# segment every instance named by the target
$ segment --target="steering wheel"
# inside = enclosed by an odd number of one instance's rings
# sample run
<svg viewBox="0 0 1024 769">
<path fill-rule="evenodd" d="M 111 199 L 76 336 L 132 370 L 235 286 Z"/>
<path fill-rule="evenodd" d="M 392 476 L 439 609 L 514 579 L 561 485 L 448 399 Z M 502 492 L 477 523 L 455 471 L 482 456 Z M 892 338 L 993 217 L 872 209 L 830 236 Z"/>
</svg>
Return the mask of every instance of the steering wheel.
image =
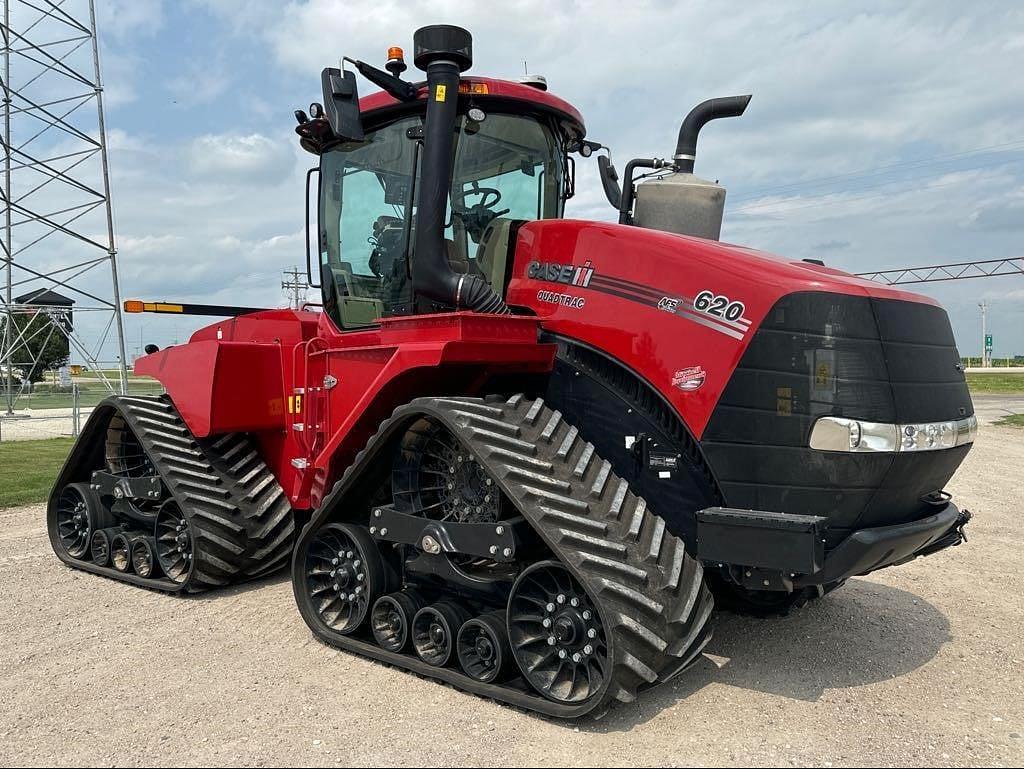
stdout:
<svg viewBox="0 0 1024 769">
<path fill-rule="evenodd" d="M 471 183 L 471 189 L 462 191 L 460 195 L 460 202 L 463 208 L 469 208 L 479 206 L 490 209 L 498 203 L 502 197 L 500 190 L 492 187 L 483 187 L 479 186 L 479 182 L 475 181 Z M 481 199 L 473 206 L 467 206 L 465 198 L 471 195 L 480 195 Z"/>
<path fill-rule="evenodd" d="M 492 220 L 509 212 L 510 208 L 505 208 L 499 211 L 493 209 L 500 201 L 502 197 L 500 190 L 492 187 L 481 187 L 475 180 L 471 185 L 471 189 L 462 191 L 457 202 L 453 199 L 452 214 L 459 216 L 474 242 L 479 242 L 486 227 Z M 467 205 L 466 198 L 472 195 L 479 195 L 480 199 L 473 205 Z"/>
</svg>

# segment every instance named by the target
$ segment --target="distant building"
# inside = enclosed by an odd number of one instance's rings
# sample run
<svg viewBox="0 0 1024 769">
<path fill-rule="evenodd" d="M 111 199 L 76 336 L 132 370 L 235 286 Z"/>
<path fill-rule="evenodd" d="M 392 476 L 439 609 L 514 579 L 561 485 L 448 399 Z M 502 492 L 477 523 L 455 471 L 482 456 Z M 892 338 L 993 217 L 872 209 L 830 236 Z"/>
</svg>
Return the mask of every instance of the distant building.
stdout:
<svg viewBox="0 0 1024 769">
<path fill-rule="evenodd" d="M 74 300 L 49 289 L 42 288 L 14 298 L 12 310 L 15 315 L 34 315 L 40 312 L 45 312 L 48 317 L 66 332 L 60 335 L 59 343 L 66 354 L 70 356 L 70 344 L 67 336 L 73 331 L 73 312 Z"/>
</svg>

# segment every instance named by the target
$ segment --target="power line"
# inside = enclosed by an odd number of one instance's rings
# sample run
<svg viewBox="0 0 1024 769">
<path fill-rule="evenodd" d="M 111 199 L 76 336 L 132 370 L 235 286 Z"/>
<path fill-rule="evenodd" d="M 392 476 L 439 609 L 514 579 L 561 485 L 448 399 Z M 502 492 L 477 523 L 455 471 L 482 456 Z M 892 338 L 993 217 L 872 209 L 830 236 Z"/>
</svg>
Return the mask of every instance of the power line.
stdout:
<svg viewBox="0 0 1024 769">
<path fill-rule="evenodd" d="M 809 179 L 737 194 L 733 200 L 739 201 L 759 198 L 769 194 L 804 190 L 832 182 L 853 180 L 875 176 L 895 170 L 913 169 L 954 162 L 958 159 L 977 155 L 1000 154 L 1024 149 L 1024 141 L 1017 141 L 971 149 L 938 157 L 904 161 L 853 171 L 847 173 Z"/>
<path fill-rule="evenodd" d="M 755 203 L 731 209 L 730 213 L 742 213 L 777 206 L 784 208 L 780 213 L 798 210 L 830 206 L 882 197 L 889 197 L 888 193 L 871 192 L 864 194 L 846 195 L 844 190 L 825 193 Z M 916 177 L 891 180 L 861 187 L 857 191 L 908 183 L 928 178 L 929 174 Z M 938 184 L 929 185 L 926 190 L 933 190 L 961 184 L 963 180 L 956 180 Z M 1024 157 L 1008 161 L 1000 161 L 1000 166 L 1024 161 Z M 844 196 L 836 200 L 808 203 L 832 196 Z M 976 170 L 990 166 L 977 166 L 968 170 Z M 932 176 L 941 176 L 948 172 L 944 171 L 939 174 L 932 174 Z"/>
</svg>

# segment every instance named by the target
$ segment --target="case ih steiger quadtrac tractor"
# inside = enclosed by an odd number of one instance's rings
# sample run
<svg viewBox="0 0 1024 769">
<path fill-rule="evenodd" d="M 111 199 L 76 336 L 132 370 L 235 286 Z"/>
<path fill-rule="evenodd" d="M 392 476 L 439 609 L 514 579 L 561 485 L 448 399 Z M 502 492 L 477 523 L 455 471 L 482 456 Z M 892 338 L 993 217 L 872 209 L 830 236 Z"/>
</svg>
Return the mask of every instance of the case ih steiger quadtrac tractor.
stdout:
<svg viewBox="0 0 1024 769">
<path fill-rule="evenodd" d="M 976 425 L 947 314 L 930 299 L 873 284 L 814 262 L 781 259 L 718 241 L 725 190 L 692 174 L 698 132 L 708 120 L 742 114 L 750 97 L 711 100 L 696 107 L 684 121 L 672 160 L 631 160 L 621 183 L 606 154 L 598 158 L 607 197 L 620 212 L 619 224 L 562 219 L 564 202 L 573 195 L 574 159 L 603 148 L 586 139 L 581 114 L 538 81 L 521 83 L 470 76 L 471 37 L 458 27 L 432 26 L 415 33 L 415 61 L 426 80 L 408 83 L 400 49 L 390 49 L 387 72 L 362 62 L 322 72 L 324 103 L 296 113 L 301 146 L 320 158 L 306 185 L 319 191 L 315 249 L 323 311 L 221 309 L 225 319 L 137 362 L 136 370 L 163 382 L 165 397 L 110 397 L 94 411 L 58 480 L 47 507 L 50 538 L 60 559 L 78 569 L 169 592 L 201 591 L 269 573 L 289 561 L 298 609 L 316 636 L 329 644 L 517 706 L 560 717 L 597 713 L 687 669 L 708 643 L 713 604 L 758 614 L 782 613 L 861 575 L 959 544 L 967 518 L 943 490 L 973 442 Z M 355 70 L 384 90 L 359 100 Z"/>
</svg>

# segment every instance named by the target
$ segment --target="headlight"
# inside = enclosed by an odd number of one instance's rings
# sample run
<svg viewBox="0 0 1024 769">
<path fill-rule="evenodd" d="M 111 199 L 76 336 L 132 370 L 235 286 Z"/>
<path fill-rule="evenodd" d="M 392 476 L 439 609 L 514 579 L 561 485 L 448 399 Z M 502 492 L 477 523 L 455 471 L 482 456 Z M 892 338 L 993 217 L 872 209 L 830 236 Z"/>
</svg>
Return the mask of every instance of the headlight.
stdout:
<svg viewBox="0 0 1024 769">
<path fill-rule="evenodd" d="M 974 442 L 977 431 L 977 418 L 972 416 L 961 420 L 930 423 L 898 424 L 878 423 L 839 417 L 823 417 L 817 420 L 811 432 L 809 444 L 811 448 L 824 451 L 861 452 L 904 452 L 946 449 Z"/>
</svg>

